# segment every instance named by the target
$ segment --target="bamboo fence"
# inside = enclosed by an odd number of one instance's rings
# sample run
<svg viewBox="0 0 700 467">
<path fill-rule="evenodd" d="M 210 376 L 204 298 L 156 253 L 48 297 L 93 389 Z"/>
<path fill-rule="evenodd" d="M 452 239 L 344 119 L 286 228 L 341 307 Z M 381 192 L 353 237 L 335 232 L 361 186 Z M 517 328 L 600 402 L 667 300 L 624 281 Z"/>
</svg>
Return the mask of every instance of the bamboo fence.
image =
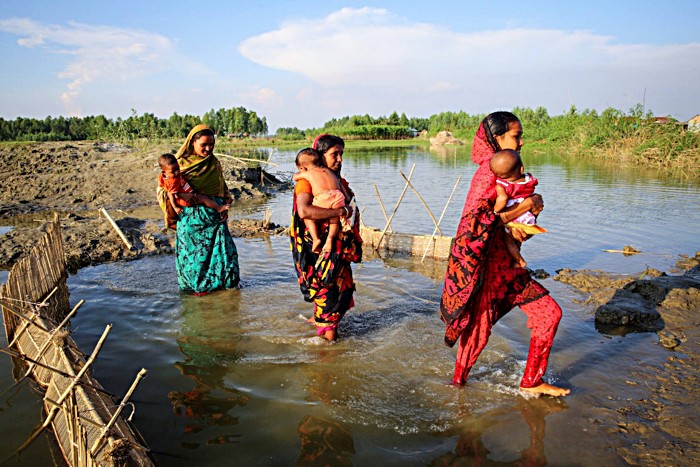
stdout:
<svg viewBox="0 0 700 467">
<path fill-rule="evenodd" d="M 77 346 L 66 326 L 81 304 L 69 311 L 64 254 L 59 222 L 57 218 L 46 225 L 46 232 L 27 256 L 14 265 L 9 273 L 7 283 L 0 287 L 0 302 L 9 348 L 2 351 L 28 364 L 27 370 L 17 383 L 31 375 L 45 391 L 44 406 L 46 417 L 43 423 L 15 453 L 20 453 L 50 425 L 67 464 L 73 466 L 150 466 L 155 464 L 154 458 L 138 433 L 120 414 L 129 403 L 128 399 L 147 372 L 144 368 L 140 371 L 126 396 L 118 403 L 116 397 L 108 392 L 88 373 L 112 325 L 108 326 L 87 361 Z M 61 316 L 62 322 L 55 324 Z"/>
</svg>

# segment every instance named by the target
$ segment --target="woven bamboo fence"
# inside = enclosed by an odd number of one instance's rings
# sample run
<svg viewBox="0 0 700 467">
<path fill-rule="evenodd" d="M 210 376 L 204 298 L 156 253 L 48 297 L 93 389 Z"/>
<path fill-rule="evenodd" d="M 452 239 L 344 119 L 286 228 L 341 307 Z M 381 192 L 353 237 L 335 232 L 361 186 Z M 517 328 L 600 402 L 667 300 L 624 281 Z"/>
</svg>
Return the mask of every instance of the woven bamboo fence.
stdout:
<svg viewBox="0 0 700 467">
<path fill-rule="evenodd" d="M 55 219 L 46 226 L 46 233 L 28 254 L 13 267 L 9 274 L 7 283 L 0 288 L 0 300 L 9 348 L 4 351 L 27 363 L 26 371 L 17 384 L 27 377 L 32 377 L 45 389 L 44 406 L 46 417 L 43 423 L 17 451 L 22 452 L 45 428 L 51 427 L 66 461 L 70 466 L 154 466 L 154 459 L 138 433 L 121 414 L 131 404 L 127 401 L 147 371 L 141 370 L 127 394 L 121 401 L 106 391 L 88 372 L 111 328 L 107 326 L 91 355 L 87 360 L 70 335 L 67 325 L 83 302 L 79 302 L 72 310 L 68 310 L 68 296 L 63 248 L 59 220 Z M 57 317 L 63 318 L 57 325 Z"/>
</svg>

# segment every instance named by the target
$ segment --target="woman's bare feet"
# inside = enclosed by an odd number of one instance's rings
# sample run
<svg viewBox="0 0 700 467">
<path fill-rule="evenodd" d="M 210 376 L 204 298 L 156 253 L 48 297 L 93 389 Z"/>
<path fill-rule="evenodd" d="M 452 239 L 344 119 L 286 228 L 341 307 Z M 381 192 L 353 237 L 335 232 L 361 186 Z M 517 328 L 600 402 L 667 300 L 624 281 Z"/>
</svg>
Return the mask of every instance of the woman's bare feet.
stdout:
<svg viewBox="0 0 700 467">
<path fill-rule="evenodd" d="M 570 393 L 570 389 L 567 389 L 554 386 L 544 382 L 536 387 L 528 388 L 520 387 L 520 390 L 526 393 L 537 395 L 549 395 L 554 397 L 558 397 L 567 395 Z"/>
<path fill-rule="evenodd" d="M 324 332 L 321 336 L 325 339 L 331 342 L 335 340 L 337 336 L 336 337 L 336 332 L 333 328 L 332 330 L 328 330 Z"/>
</svg>

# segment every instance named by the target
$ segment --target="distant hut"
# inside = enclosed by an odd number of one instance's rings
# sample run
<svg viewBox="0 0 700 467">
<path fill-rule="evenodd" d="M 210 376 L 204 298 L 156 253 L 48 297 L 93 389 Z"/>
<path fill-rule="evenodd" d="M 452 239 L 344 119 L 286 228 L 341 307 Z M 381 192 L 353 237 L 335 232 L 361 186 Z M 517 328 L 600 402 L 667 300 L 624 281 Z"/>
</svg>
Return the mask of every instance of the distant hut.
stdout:
<svg viewBox="0 0 700 467">
<path fill-rule="evenodd" d="M 699 114 L 687 121 L 687 127 L 689 131 L 696 132 L 700 132 L 700 114 Z"/>
</svg>

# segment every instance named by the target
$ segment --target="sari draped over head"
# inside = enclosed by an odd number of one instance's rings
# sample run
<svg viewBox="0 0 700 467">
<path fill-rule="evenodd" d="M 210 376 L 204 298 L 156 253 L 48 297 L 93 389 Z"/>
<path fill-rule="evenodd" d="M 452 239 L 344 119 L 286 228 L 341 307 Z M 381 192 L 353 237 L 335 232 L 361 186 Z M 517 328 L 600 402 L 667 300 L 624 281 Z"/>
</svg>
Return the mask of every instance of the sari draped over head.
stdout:
<svg viewBox="0 0 700 467">
<path fill-rule="evenodd" d="M 311 193 L 311 185 L 305 180 L 300 180 L 295 188 L 290 233 L 291 249 L 299 285 L 305 301 L 314 303 L 314 317 L 318 335 L 337 328 L 345 313 L 354 306 L 353 294 L 355 290 L 351 266 L 352 262 L 359 263 L 362 257 L 362 241 L 359 229 L 359 210 L 355 207 L 353 226 L 344 225 L 335 240 L 330 254 L 320 256 L 312 251 L 312 238 L 297 211 L 297 193 Z M 329 222 L 319 221 L 320 238 L 324 243 L 329 229 Z M 338 178 L 351 199 L 354 195 L 345 179 Z"/>
<path fill-rule="evenodd" d="M 493 209 L 496 197 L 495 178 L 488 163 L 495 152 L 489 142 L 482 122 L 475 136 L 472 148 L 472 159 L 479 167 L 474 174 L 448 261 L 440 308 L 441 318 L 446 324 L 445 343 L 451 348 L 464 332 L 485 333 L 487 338 L 493 325 L 514 307 L 533 301 L 549 292 L 531 278 L 526 269 L 512 267 L 513 261 L 505 246 L 505 231 Z M 470 334 L 469 339 L 480 338 Z"/>
<path fill-rule="evenodd" d="M 237 250 L 226 222 L 222 222 L 218 212 L 203 205 L 184 207 L 181 215 L 169 219 L 168 212 L 170 204 L 159 189 L 158 198 L 162 208 L 165 204 L 166 225 L 177 222 L 176 235 L 176 267 L 178 275 L 178 284 L 181 290 L 202 293 L 219 289 L 235 287 L 239 281 L 239 268 Z M 192 139 L 195 134 L 210 127 L 203 125 L 197 125 L 191 130 L 182 146 L 176 155 L 182 174 L 192 187 L 195 193 L 207 195 L 219 205 L 230 203 L 232 198 L 224 180 L 221 164 L 213 154 L 205 157 L 192 153 Z"/>
</svg>

